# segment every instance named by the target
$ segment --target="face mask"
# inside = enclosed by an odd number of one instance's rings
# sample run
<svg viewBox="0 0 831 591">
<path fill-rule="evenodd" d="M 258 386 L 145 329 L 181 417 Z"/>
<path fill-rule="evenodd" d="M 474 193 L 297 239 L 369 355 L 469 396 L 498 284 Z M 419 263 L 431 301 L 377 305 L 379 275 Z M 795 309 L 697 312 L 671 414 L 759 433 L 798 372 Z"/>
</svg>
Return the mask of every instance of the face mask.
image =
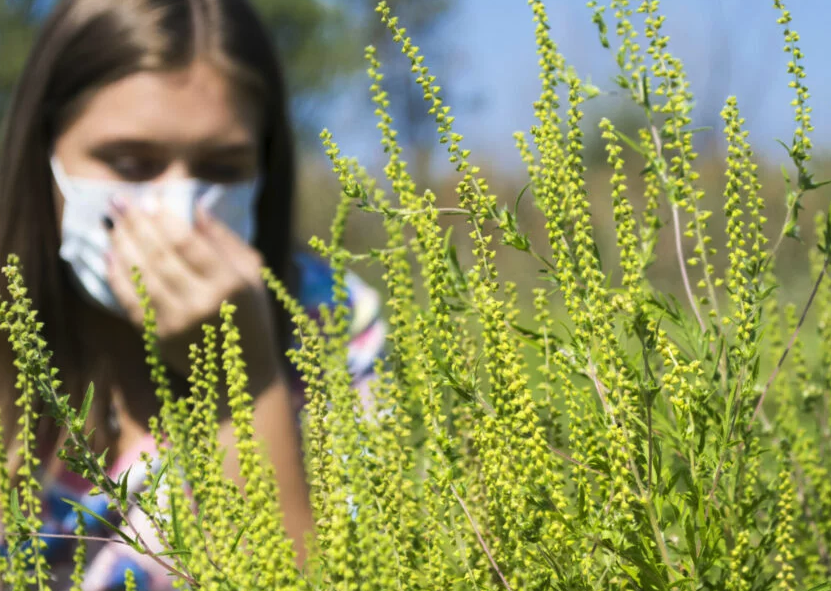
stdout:
<svg viewBox="0 0 831 591">
<path fill-rule="evenodd" d="M 109 202 L 112 197 L 119 196 L 130 199 L 133 206 L 151 212 L 163 207 L 170 213 L 193 225 L 196 205 L 204 207 L 213 217 L 225 225 L 245 242 L 252 243 L 255 231 L 255 203 L 260 189 L 261 179 L 231 185 L 215 184 L 192 179 L 153 183 L 135 183 L 95 180 L 68 176 L 59 161 L 53 157 L 51 163 L 54 178 L 64 198 L 60 256 L 69 265 L 74 282 L 87 300 L 123 317 L 124 311 L 110 288 L 107 277 L 106 253 L 110 250 L 109 235 L 103 225 L 103 219 L 110 214 Z"/>
</svg>

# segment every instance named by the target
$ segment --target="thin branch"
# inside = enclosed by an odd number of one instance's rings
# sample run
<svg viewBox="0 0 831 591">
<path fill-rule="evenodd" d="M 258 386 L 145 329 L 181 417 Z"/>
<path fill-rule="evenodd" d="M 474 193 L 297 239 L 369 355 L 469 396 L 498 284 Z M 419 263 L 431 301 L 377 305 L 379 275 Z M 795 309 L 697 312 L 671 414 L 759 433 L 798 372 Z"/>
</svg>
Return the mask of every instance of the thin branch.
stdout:
<svg viewBox="0 0 831 591">
<path fill-rule="evenodd" d="M 809 298 L 804 308 L 798 323 L 785 350 L 783 352 L 778 362 L 776 367 L 769 378 L 765 386 L 748 425 L 748 430 L 751 428 L 757 416 L 761 411 L 766 396 L 772 384 L 778 375 L 790 351 L 794 345 L 817 293 L 828 268 L 830 260 L 828 256 L 826 256 L 822 269 L 815 283 Z"/>
<path fill-rule="evenodd" d="M 648 468 L 647 493 L 651 495 L 651 491 L 653 475 L 654 437 L 653 414 L 653 408 L 654 398 L 652 398 L 652 389 L 647 395 L 649 398 L 644 401 L 647 408 Z M 653 387 L 656 383 L 656 380 L 651 368 L 648 358 L 644 342 L 641 340 L 642 349 L 641 349 L 644 368 L 644 375 L 648 377 Z"/>
<path fill-rule="evenodd" d="M 478 540 L 480 545 L 488 558 L 492 566 L 506 589 L 513 591 L 512 587 L 510 585 L 499 568 L 492 554 L 482 536 L 472 516 L 468 510 L 464 502 L 458 493 L 454 485 L 450 484 L 450 489 L 466 516 Z"/>
<path fill-rule="evenodd" d="M 685 291 L 693 311 L 700 326 L 702 332 L 706 333 L 707 327 L 698 308 L 691 286 L 686 268 L 686 261 L 684 260 L 680 225 L 680 218 L 677 204 L 672 204 L 672 211 L 676 252 L 684 286 Z"/>
<path fill-rule="evenodd" d="M 693 293 L 686 267 L 686 262 L 683 255 L 679 209 L 677 203 L 671 203 L 676 253 L 686 294 L 702 332 L 706 334 L 707 328 L 697 304 Z M 651 135 L 658 157 L 663 159 L 663 145 L 658 131 L 647 111 Z M 714 290 L 707 272 L 706 254 L 702 254 L 702 258 L 705 268 L 705 278 L 711 293 L 713 308 L 718 316 L 717 304 Z M 726 354 L 718 361 L 721 366 L 722 382 L 726 389 Z M 665 189 L 671 184 L 664 170 L 658 172 Z M 716 349 L 710 340 L 709 347 L 714 359 L 716 358 Z M 700 240 L 702 239 L 697 220 L 696 225 Z"/>
<path fill-rule="evenodd" d="M 78 540 L 106 543 L 114 543 L 134 548 L 124 540 L 117 538 L 110 538 L 98 536 L 93 536 L 69 534 L 51 534 L 36 532 L 10 532 L 6 535 L 10 537 L 26 537 L 46 539 L 59 539 Z M 193 578 L 171 566 L 165 563 L 151 552 L 149 551 L 145 555 L 157 562 L 172 574 L 180 578 L 189 582 L 193 586 L 196 582 Z"/>
<path fill-rule="evenodd" d="M 656 544 L 667 567 L 672 570 L 669 552 L 653 508 L 651 503 L 652 499 L 648 497 L 647 493 L 639 476 L 638 471 L 632 457 L 628 459 L 630 471 L 635 481 L 639 493 L 642 498 L 648 498 L 648 502 L 644 504 L 655 539 Z M 609 416 L 612 424 L 620 427 L 627 442 L 631 441 L 624 422 L 618 422 L 612 412 L 605 395 L 605 389 L 598 377 L 590 359 L 589 360 L 589 374 L 594 383 L 597 390 L 605 411 Z"/>
<path fill-rule="evenodd" d="M 94 542 L 111 543 L 115 543 L 128 546 L 127 542 L 118 538 L 111 538 L 96 536 L 92 536 L 69 534 L 49 534 L 37 532 L 8 532 L 8 537 L 18 537 L 50 539 L 56 539 L 79 540 Z"/>
<path fill-rule="evenodd" d="M 715 495 L 719 481 L 726 459 L 727 452 L 729 448 L 729 443 L 733 435 L 738 417 L 738 408 L 740 404 L 741 386 L 745 376 L 745 369 L 742 367 L 742 372 L 739 378 L 736 382 L 733 395 L 735 401 L 730 411 L 732 415 L 730 425 L 725 443 L 725 448 L 721 451 L 719 462 L 716 469 L 711 489 L 708 496 L 708 503 L 705 512 L 705 518 L 709 518 L 710 506 L 715 502 Z"/>
<path fill-rule="evenodd" d="M 154 552 L 129 517 L 129 511 L 124 510 L 120 502 L 113 503 L 117 513 L 134 535 L 138 546 L 142 548 L 147 556 L 164 569 L 188 582 L 191 586 L 197 582 L 190 576 L 181 572 L 158 556 Z M 100 468 L 97 464 L 89 459 L 93 455 L 83 455 L 82 459 L 92 475 L 100 477 L 100 482 L 93 481 L 109 498 L 113 499 L 118 497 L 110 479 Z M 76 448 L 91 452 L 85 440 L 76 433 L 74 429 L 70 428 L 67 430 L 69 438 Z M 58 405 L 59 398 L 54 388 L 43 380 L 37 380 L 42 395 L 46 391 L 52 398 L 52 404 Z M 154 521 L 152 516 L 148 515 L 151 521 Z"/>
<path fill-rule="evenodd" d="M 588 471 L 602 476 L 602 472 L 591 467 L 573 458 L 567 454 L 561 451 L 554 447 L 549 444 L 548 448 L 551 452 L 567 461 Z"/>
<path fill-rule="evenodd" d="M 790 209 L 786 215 L 785 221 L 783 225 L 783 228 L 778 237 L 777 241 L 772 249 L 768 255 L 767 260 L 765 263 L 765 267 L 771 262 L 775 260 L 776 256 L 781 245 L 785 237 L 785 229 L 790 222 L 792 217 Z"/>
<path fill-rule="evenodd" d="M 587 364 L 586 373 L 593 383 L 597 392 L 605 413 L 609 415 L 613 424 L 617 424 L 615 417 L 609 404 L 606 395 L 606 389 L 600 380 L 595 367 L 590 357 L 588 357 Z"/>
</svg>

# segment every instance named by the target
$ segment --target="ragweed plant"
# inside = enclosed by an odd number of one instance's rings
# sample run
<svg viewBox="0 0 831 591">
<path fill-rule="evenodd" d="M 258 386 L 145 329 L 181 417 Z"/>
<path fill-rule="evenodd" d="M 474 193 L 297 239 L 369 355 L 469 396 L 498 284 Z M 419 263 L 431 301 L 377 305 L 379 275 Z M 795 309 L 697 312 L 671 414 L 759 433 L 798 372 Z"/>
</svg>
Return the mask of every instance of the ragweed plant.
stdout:
<svg viewBox="0 0 831 591">
<path fill-rule="evenodd" d="M 643 113 L 637 137 L 626 136 L 606 117 L 599 123 L 611 175 L 608 198 L 591 200 L 613 211 L 619 265 L 602 265 L 595 237 L 583 155 L 585 102 L 598 93 L 567 62 L 552 37 L 543 0 L 529 0 L 541 72 L 534 127 L 514 137 L 529 183 L 521 195 L 504 204 L 489 189 L 419 48 L 383 0 L 376 10 L 408 61 L 447 156 L 458 172 L 455 207 L 439 207 L 437 196 L 411 178 L 389 109 L 382 64 L 374 48 L 366 48 L 370 92 L 386 162 L 381 181 L 342 153 L 328 130 L 320 136 L 343 191 L 329 238 L 311 244 L 335 269 L 335 303 L 313 320 L 270 270 L 262 277 L 293 318 L 298 347 L 289 353 L 305 383 L 304 450 L 316 527 L 305 566 L 299 570 L 284 528 L 275 480 L 252 431 L 251 398 L 231 306 L 223 305 L 221 327 L 205 326 L 203 341 L 191 346 L 190 392 L 176 398 L 157 351 L 154 313 L 136 276 L 145 307 L 145 342 L 162 412 L 150 423 L 161 457 L 146 459 L 147 492 L 130 494 L 126 476 L 112 481 L 90 449 L 85 425 L 93 389 L 79 410 L 68 405 L 13 256 L 4 269 L 11 298 L 0 305 L 0 322 L 15 350 L 22 421 L 13 426 L 16 444 L 0 458 L 0 510 L 9 553 L 0 560 L 0 575 L 10 588 L 47 587 L 49 565 L 40 552 L 38 459 L 32 451 L 37 395 L 68 434 L 60 459 L 95 484 L 121 523 L 108 523 L 125 544 L 161 563 L 184 586 L 210 589 L 431 590 L 435 589 L 528 590 L 672 589 L 749 591 L 831 589 L 831 295 L 826 281 L 831 253 L 831 216 L 821 213 L 810 257 L 814 284 L 805 302 L 785 301 L 776 284 L 775 256 L 783 240 L 796 237 L 802 196 L 818 187 L 809 169 L 812 131 L 804 59 L 790 15 L 780 0 L 772 2 L 784 31 L 796 127 L 788 152 L 797 180 L 787 179 L 784 228 L 768 228 L 758 168 L 737 100 L 729 97 L 722 112 L 727 149 L 723 197 L 724 237 L 713 235 L 696 168 L 692 91 L 682 63 L 671 51 L 658 0 L 588 2 L 593 21 L 619 69 L 615 82 Z M 382 266 L 390 326 L 388 355 L 377 363 L 371 408 L 366 409 L 352 384 L 347 365 L 346 266 L 360 259 Z M 502 279 L 496 254 L 501 246 L 533 256 L 542 269 L 530 295 L 532 325 L 523 325 L 518 287 Z M 651 286 L 648 274 L 661 232 L 669 232 L 684 297 L 681 302 Z M 354 208 L 374 214 L 387 235 L 384 247 L 357 254 L 344 247 L 347 217 Z M 231 410 L 244 484 L 240 489 L 223 476 L 216 407 L 223 396 Z M 535 237 L 519 226 L 518 204 L 526 193 L 545 219 L 545 235 Z M 461 215 L 472 246 L 465 267 L 441 218 Z M 136 506 L 151 520 L 155 539 L 144 539 L 129 520 Z M 626 172 L 634 164 L 643 170 L 643 196 L 635 195 Z M 820 364 L 808 365 L 805 336 L 820 344 Z M 73 582 L 80 588 L 86 546 L 78 544 Z M 716 268 L 716 248 L 728 254 L 725 269 Z M 87 539 L 82 519 L 76 537 Z"/>
</svg>

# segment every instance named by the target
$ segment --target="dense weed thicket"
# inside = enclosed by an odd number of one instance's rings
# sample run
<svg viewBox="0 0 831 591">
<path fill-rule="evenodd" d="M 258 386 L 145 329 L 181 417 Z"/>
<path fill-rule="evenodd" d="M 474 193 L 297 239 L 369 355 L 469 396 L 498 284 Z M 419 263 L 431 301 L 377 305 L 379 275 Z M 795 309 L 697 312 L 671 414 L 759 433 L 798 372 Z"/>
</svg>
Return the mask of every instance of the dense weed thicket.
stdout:
<svg viewBox="0 0 831 591">
<path fill-rule="evenodd" d="M 32 454 L 36 417 L 32 401 L 39 396 L 70 434 L 61 457 L 93 482 L 122 514 L 136 504 L 152 519 L 168 550 L 158 557 L 183 584 L 208 589 L 494 589 L 804 590 L 831 588 L 831 291 L 826 280 L 831 252 L 831 222 L 827 214 L 817 217 L 819 243 L 812 250 L 815 284 L 808 300 L 785 304 L 775 281 L 774 258 L 783 241 L 798 238 L 800 201 L 816 184 L 809 171 L 812 126 L 799 38 L 781 1 L 772 2 L 784 34 L 797 128 L 790 142 L 785 227 L 767 228 L 757 171 L 737 102 L 728 98 L 722 114 L 728 151 L 723 201 L 727 236 L 712 236 L 701 202 L 691 124 L 692 97 L 682 63 L 670 51 L 657 0 L 588 2 L 601 39 L 620 67 L 616 83 L 643 111 L 643 125 L 638 137 L 626 137 L 606 119 L 601 124 L 612 174 L 609 202 L 616 222 L 621 277 L 609 277 L 597 255 L 584 181 L 580 106 L 596 92 L 568 66 L 549 34 L 544 2 L 530 0 L 543 81 L 533 129 L 514 138 L 530 181 L 522 195 L 501 206 L 465 149 L 422 55 L 383 1 L 378 12 L 406 55 L 458 175 L 458 207 L 439 208 L 434 193 L 414 186 L 397 143 L 378 58 L 371 47 L 366 52 L 390 191 L 385 191 L 324 132 L 322 138 L 344 191 L 329 240 L 312 243 L 337 269 L 338 297 L 345 297 L 343 269 L 357 258 L 374 260 L 384 268 L 391 333 L 388 359 L 378 366 L 375 408 L 366 416 L 346 370 L 346 307 L 323 310 L 322 324 L 309 318 L 269 271 L 264 276 L 280 301 L 293 312 L 301 347 L 292 355 L 305 377 L 309 401 L 304 420 L 306 456 L 317 529 L 306 566 L 300 573 L 282 526 L 277 491 L 252 434 L 250 400 L 230 305 L 223 308 L 221 330 L 206 328 L 203 342 L 192 345 L 192 390 L 187 398 L 174 397 L 156 351 L 153 310 L 145 300 L 147 355 L 163 408 L 151 427 L 164 448 L 163 469 L 152 476 L 148 493 L 126 495 L 125 479 L 109 480 L 87 444 L 86 415 L 93 390 L 80 410 L 69 407 L 13 257 L 4 269 L 12 298 L 2 303 L 0 320 L 16 350 L 22 418 L 13 452 L 21 459 L 16 482 L 0 471 L 0 506 L 11 556 L 0 561 L 0 573 L 9 588 L 48 587 L 48 566 L 40 553 L 37 460 Z M 533 326 L 520 326 L 516 286 L 501 282 L 493 255 L 499 242 L 526 253 L 540 264 Z M 222 476 L 217 440 L 216 399 L 228 392 L 246 485 L 241 491 Z M 376 213 L 388 236 L 386 247 L 362 254 L 346 252 L 342 240 L 348 214 L 357 208 Z M 644 273 L 657 256 L 674 257 L 680 267 L 686 301 L 679 302 L 651 288 Z M 475 264 L 464 269 L 438 219 L 445 214 L 462 215 L 468 224 Z M 533 200 L 547 222 L 548 244 L 534 244 L 518 225 L 514 210 L 522 197 Z M 648 207 L 636 215 L 628 194 L 623 155 L 642 160 Z M 809 371 L 800 337 L 815 330 L 823 351 L 820 369 Z M 124 526 L 120 540 L 145 553 L 149 545 Z M 659 231 L 673 235 L 674 252 L 655 252 Z M 729 266 L 721 271 L 711 263 L 717 248 L 726 250 Z M 192 485 L 196 510 L 183 491 L 184 481 Z M 661 202 L 670 204 L 668 220 L 657 214 Z M 810 308 L 819 322 L 804 322 Z"/>
</svg>

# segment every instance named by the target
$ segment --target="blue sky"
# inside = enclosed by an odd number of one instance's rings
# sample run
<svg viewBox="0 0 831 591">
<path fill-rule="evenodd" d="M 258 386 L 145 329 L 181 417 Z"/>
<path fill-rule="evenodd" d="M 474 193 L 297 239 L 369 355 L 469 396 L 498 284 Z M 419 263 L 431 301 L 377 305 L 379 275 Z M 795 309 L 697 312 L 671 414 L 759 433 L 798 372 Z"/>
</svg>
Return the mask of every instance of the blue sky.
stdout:
<svg viewBox="0 0 831 591">
<path fill-rule="evenodd" d="M 781 28 L 775 23 L 778 15 L 771 0 L 664 0 L 661 7 L 668 18 L 664 28 L 671 38 L 670 49 L 684 61 L 699 107 L 698 124 L 721 123 L 716 117 L 727 96 L 736 95 L 757 150 L 780 158 L 775 138 L 789 139 L 793 130 L 791 100 Z M 533 122 L 532 103 L 539 93 L 533 24 L 529 7 L 524 0 L 462 0 L 440 36 L 440 43 L 461 52 L 444 87 L 484 98 L 475 109 L 454 109 L 458 128 L 478 155 L 509 168 L 516 164 L 511 132 L 528 129 Z M 794 28 L 801 33 L 801 46 L 806 55 L 807 84 L 812 94 L 811 104 L 814 108 L 815 145 L 828 148 L 831 137 L 831 75 L 826 64 L 831 47 L 827 24 L 831 22 L 831 3 L 826 0 L 791 0 Z M 551 0 L 548 4 L 553 36 L 566 58 L 583 77 L 588 76 L 603 89 L 614 90 L 609 81 L 616 69 L 612 54 L 602 48 L 584 0 Z M 360 116 L 372 113 L 362 85 L 344 93 L 327 123 L 340 138 L 345 150 L 366 159 L 377 153 L 373 131 Z M 425 53 L 429 64 L 429 47 Z"/>
</svg>

